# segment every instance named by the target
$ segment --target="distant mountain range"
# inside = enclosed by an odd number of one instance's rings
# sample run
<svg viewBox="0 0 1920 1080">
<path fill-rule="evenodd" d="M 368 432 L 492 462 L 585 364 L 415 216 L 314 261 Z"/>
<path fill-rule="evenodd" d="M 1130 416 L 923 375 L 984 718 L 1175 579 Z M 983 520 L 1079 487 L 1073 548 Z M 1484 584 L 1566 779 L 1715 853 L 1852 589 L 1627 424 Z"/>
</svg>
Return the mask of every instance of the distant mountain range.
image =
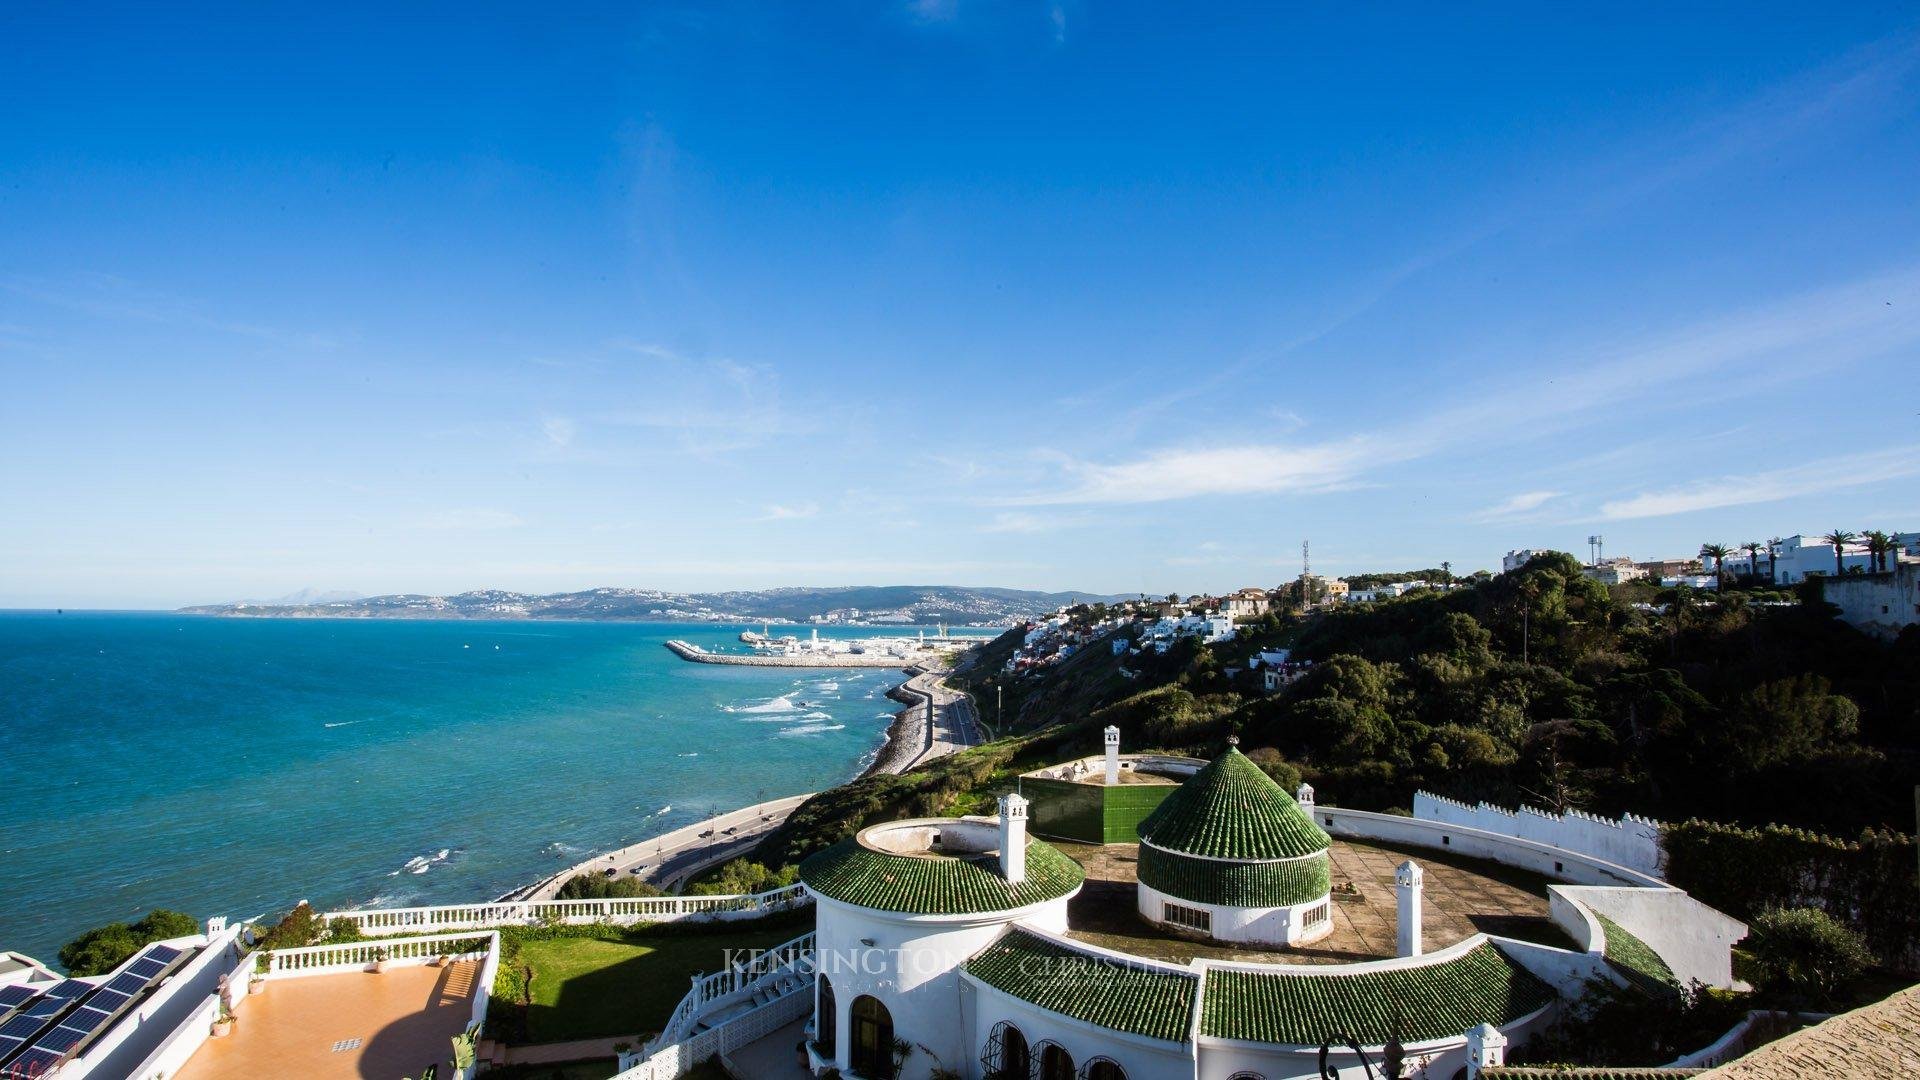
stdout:
<svg viewBox="0 0 1920 1080">
<path fill-rule="evenodd" d="M 809 621 L 817 617 L 877 625 L 915 623 L 997 624 L 1049 613 L 1064 605 L 1119 599 L 1095 594 L 949 586 L 852 586 L 693 593 L 618 588 L 540 595 L 485 589 L 448 596 L 408 594 L 367 597 L 314 594 L 311 589 L 271 602 L 244 601 L 182 608 L 185 612 L 226 616 L 307 618 L 330 617 L 444 619 L 542 619 L 736 621 Z"/>
</svg>

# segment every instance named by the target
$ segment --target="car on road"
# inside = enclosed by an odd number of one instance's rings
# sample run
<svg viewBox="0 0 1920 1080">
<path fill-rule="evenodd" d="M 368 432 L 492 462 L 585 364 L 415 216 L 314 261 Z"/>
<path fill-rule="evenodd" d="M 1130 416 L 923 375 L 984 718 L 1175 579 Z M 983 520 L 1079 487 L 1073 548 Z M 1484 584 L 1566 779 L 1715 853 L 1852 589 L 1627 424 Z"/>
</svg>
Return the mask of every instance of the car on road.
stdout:
<svg viewBox="0 0 1920 1080">
<path fill-rule="evenodd" d="M 634 875 L 640 875 L 644 873 L 647 868 L 645 865 L 634 865 L 628 872 Z"/>
</svg>

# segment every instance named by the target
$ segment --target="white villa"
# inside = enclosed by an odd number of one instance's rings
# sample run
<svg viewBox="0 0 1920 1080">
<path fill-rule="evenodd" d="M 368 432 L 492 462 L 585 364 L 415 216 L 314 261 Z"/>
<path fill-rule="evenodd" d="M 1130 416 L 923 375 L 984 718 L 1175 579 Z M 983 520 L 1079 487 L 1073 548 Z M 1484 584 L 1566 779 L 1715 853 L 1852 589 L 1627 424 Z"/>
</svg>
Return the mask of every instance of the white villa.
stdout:
<svg viewBox="0 0 1920 1080">
<path fill-rule="evenodd" d="M 1092 943 L 1074 925 L 1068 909 L 1088 882 L 1081 864 L 1028 832 L 1027 801 L 1017 794 L 1002 797 L 997 818 L 920 818 L 874 825 L 805 861 L 800 876 L 818 906 L 813 1004 L 807 1051 L 813 1070 L 855 1077 L 924 1080 L 942 1069 L 970 1078 L 1039 1077 L 1048 1080 L 1282 1080 L 1317 1077 L 1324 1043 L 1335 1067 L 1358 1067 L 1348 1036 L 1376 1066 L 1391 1043 L 1406 1056 L 1407 1076 L 1446 1080 L 1503 1062 L 1505 1050 L 1541 1030 L 1593 979 L 1730 986 L 1730 947 L 1746 928 L 1649 874 L 1578 850 L 1452 822 L 1316 807 L 1309 788 L 1291 796 L 1231 747 L 1186 781 L 1141 823 L 1135 904 L 1142 918 L 1171 937 L 1264 946 L 1269 956 L 1172 962 Z M 1408 859 L 1394 873 L 1394 952 L 1376 959 L 1331 964 L 1288 953 L 1331 933 L 1328 848 L 1362 838 L 1498 862 L 1548 877 L 1549 919 L 1565 938 L 1555 946 L 1477 931 L 1434 951 L 1424 949 L 1423 866 Z M 1587 819 L 1565 825 L 1572 844 L 1607 823 Z M 1636 832 L 1617 842 L 1629 849 L 1644 839 Z"/>
</svg>

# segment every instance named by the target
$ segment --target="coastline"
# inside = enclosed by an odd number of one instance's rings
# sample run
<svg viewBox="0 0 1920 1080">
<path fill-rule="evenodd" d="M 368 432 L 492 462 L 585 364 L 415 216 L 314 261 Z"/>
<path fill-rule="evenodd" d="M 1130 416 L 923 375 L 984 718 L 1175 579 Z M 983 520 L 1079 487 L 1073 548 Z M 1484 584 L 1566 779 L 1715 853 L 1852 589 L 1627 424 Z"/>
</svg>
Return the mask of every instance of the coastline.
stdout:
<svg viewBox="0 0 1920 1080">
<path fill-rule="evenodd" d="M 781 824 L 817 792 L 783 797 L 729 811 L 613 851 L 598 853 L 540 881 L 508 892 L 495 902 L 550 898 L 567 880 L 579 875 L 615 870 L 615 877 L 629 876 L 636 865 L 645 868 L 639 879 L 665 888 L 724 861 L 748 854 L 760 838 Z M 936 726 L 926 722 L 930 704 L 939 707 L 933 695 L 914 686 L 914 682 L 937 673 L 917 664 L 903 669 L 910 678 L 888 689 L 887 697 L 906 706 L 896 713 L 873 760 L 850 780 L 905 772 L 932 754 L 938 745 Z M 961 723 L 972 727 L 971 738 L 978 740 L 977 722 L 967 718 Z M 806 664 L 769 666 L 820 666 Z"/>
</svg>

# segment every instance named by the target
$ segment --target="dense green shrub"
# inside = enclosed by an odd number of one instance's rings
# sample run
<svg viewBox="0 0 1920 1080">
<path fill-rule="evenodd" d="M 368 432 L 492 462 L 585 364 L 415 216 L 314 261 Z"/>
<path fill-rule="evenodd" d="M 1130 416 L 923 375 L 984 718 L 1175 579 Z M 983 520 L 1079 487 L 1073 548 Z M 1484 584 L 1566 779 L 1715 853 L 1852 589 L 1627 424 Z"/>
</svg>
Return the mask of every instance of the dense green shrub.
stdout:
<svg viewBox="0 0 1920 1080">
<path fill-rule="evenodd" d="M 1873 963 L 1873 958 L 1861 936 L 1818 908 L 1802 907 L 1768 909 L 1752 920 L 1747 944 L 1759 990 L 1788 1004 L 1827 1005 Z"/>
<path fill-rule="evenodd" d="M 1667 855 L 1667 879 L 1705 903 L 1750 922 L 1771 908 L 1817 907 L 1863 935 L 1866 945 L 1887 964 L 1910 969 L 1920 960 L 1920 882 L 1916 881 L 1915 838 L 1883 830 L 1865 830 L 1855 842 L 1784 827 L 1747 828 L 1692 820 L 1663 828 L 1663 847 Z"/>
<path fill-rule="evenodd" d="M 321 920 L 309 903 L 302 901 L 256 940 L 259 948 L 270 950 L 307 947 L 319 943 L 330 928 Z"/>
<path fill-rule="evenodd" d="M 797 879 L 797 866 L 790 864 L 775 871 L 760 863 L 745 859 L 736 859 L 728 862 L 711 878 L 694 885 L 686 891 L 691 895 L 729 895 L 759 893 L 792 885 Z"/>
<path fill-rule="evenodd" d="M 132 924 L 113 923 L 87 931 L 60 948 L 58 955 L 60 963 L 74 976 L 98 975 L 112 970 L 152 942 L 193 935 L 202 932 L 198 922 L 191 916 L 175 911 L 156 909 Z"/>
</svg>

